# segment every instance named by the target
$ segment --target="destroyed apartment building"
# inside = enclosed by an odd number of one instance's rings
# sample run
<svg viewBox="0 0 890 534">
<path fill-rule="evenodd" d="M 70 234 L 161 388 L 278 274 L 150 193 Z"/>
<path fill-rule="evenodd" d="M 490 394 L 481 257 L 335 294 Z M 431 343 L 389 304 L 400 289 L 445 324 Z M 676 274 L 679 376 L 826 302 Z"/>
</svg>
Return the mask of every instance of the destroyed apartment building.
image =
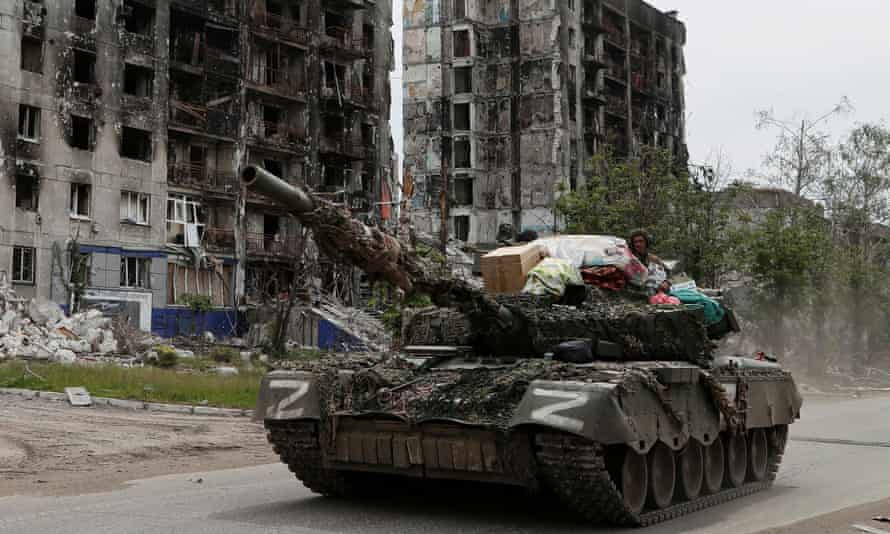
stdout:
<svg viewBox="0 0 890 534">
<path fill-rule="evenodd" d="M 139 327 L 165 336 L 177 335 L 190 313 L 188 295 L 202 295 L 213 302 L 203 327 L 223 335 L 233 333 L 237 306 L 286 291 L 293 276 L 301 232 L 295 221 L 265 198 L 242 192 L 237 170 L 246 164 L 257 164 L 291 182 L 300 183 L 351 209 L 356 216 L 379 220 L 381 199 L 392 197 L 392 144 L 389 128 L 389 74 L 392 68 L 391 5 L 371 0 L 0 0 L 4 23 L 0 33 L 9 53 L 4 63 L 2 156 L 5 194 L 0 195 L 0 271 L 6 271 L 19 296 L 47 298 L 66 306 L 77 288 L 82 302 L 113 305 L 126 310 Z"/>
<path fill-rule="evenodd" d="M 663 13 L 639 0 L 576 0 L 556 2 L 537 0 L 420 0 L 406 3 L 404 41 L 404 88 L 405 176 L 413 180 L 412 214 L 418 230 L 438 234 L 444 219 L 453 238 L 478 245 L 497 243 L 504 228 L 512 229 L 507 238 L 529 229 L 545 235 L 560 229 L 552 209 L 559 186 L 573 190 L 584 184 L 584 167 L 591 157 L 609 147 L 618 155 L 635 155 L 643 144 L 669 149 L 681 163 L 687 160 L 684 125 L 685 27 L 673 12 Z M 448 191 L 444 205 L 439 192 Z"/>
</svg>

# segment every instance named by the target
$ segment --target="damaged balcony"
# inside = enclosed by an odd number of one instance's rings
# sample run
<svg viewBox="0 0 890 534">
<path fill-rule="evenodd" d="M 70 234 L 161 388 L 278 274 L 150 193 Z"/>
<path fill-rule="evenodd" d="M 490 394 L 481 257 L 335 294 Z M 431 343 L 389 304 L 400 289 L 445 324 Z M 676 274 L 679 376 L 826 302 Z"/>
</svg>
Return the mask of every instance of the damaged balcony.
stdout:
<svg viewBox="0 0 890 534">
<path fill-rule="evenodd" d="M 625 99 L 616 95 L 608 94 L 610 95 L 606 95 L 606 113 L 624 120 L 627 120 L 627 105 Z"/>
<path fill-rule="evenodd" d="M 338 156 L 353 160 L 364 160 L 366 157 L 366 152 L 364 147 L 360 143 L 353 140 L 351 135 L 345 134 L 338 135 L 333 134 L 331 135 L 322 135 L 320 138 L 319 148 L 320 152 Z"/>
<path fill-rule="evenodd" d="M 184 162 L 176 163 L 170 162 L 168 166 L 167 180 L 169 185 L 199 190 L 210 193 L 233 196 L 238 192 L 240 184 L 235 173 L 208 168 L 207 166 L 199 163 Z"/>
<path fill-rule="evenodd" d="M 283 236 L 278 233 L 248 232 L 244 234 L 247 247 L 247 253 L 254 256 L 293 258 L 299 256 L 300 246 L 300 239 L 298 235 L 292 236 Z"/>
<path fill-rule="evenodd" d="M 287 122 L 282 120 L 261 120 L 253 123 L 249 126 L 248 133 L 248 140 L 250 144 L 261 147 L 292 152 L 297 152 L 304 148 L 307 140 L 305 128 L 294 127 Z"/>
<path fill-rule="evenodd" d="M 306 47 L 310 42 L 309 31 L 302 22 L 281 12 L 275 12 L 269 9 L 271 5 L 267 3 L 267 9 L 256 13 L 251 19 L 250 24 L 251 30 L 263 38 Z"/>
<path fill-rule="evenodd" d="M 256 100 L 248 103 L 248 111 L 249 115 L 247 137 L 248 142 L 251 146 L 295 153 L 305 150 L 308 139 L 307 130 L 305 126 L 307 119 L 304 107 L 299 105 L 295 106 L 283 107 L 261 100 Z"/>
<path fill-rule="evenodd" d="M 238 115 L 235 109 L 236 100 L 234 96 L 237 90 L 234 83 L 223 81 L 216 81 L 185 72 L 171 72 L 170 78 L 169 113 L 170 128 L 188 133 L 228 139 L 233 138 L 237 129 Z"/>
<path fill-rule="evenodd" d="M 279 45 L 266 46 L 257 44 L 256 49 L 251 56 L 251 60 L 248 70 L 248 87 L 252 90 L 263 93 L 267 95 L 306 102 L 307 87 L 306 82 L 305 56 L 301 53 L 290 53 L 287 48 Z"/>
<path fill-rule="evenodd" d="M 235 234 L 234 230 L 230 228 L 212 227 L 206 227 L 204 233 L 203 240 L 203 244 L 205 248 L 212 252 L 225 252 L 233 250 L 236 245 Z"/>
<path fill-rule="evenodd" d="M 155 45 L 155 18 L 156 10 L 153 0 L 125 0 L 118 13 L 118 20 L 121 45 L 127 52 L 149 56 L 154 55 Z"/>
<path fill-rule="evenodd" d="M 346 60 L 354 60 L 364 57 L 364 41 L 353 34 L 351 17 L 346 15 L 330 11 L 325 11 L 324 18 L 324 32 L 320 37 L 320 49 L 324 52 Z"/>
</svg>

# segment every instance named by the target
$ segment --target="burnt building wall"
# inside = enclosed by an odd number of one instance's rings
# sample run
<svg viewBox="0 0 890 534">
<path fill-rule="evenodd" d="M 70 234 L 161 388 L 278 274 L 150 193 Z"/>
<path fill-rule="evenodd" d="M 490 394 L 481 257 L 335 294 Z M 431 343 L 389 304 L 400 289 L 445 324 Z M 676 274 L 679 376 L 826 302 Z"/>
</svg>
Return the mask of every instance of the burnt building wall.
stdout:
<svg viewBox="0 0 890 534">
<path fill-rule="evenodd" d="M 0 39 L 10 52 L 2 65 L 5 83 L 0 86 L 0 188 L 0 268 L 21 295 L 44 297 L 70 304 L 72 256 L 68 245 L 74 240 L 89 266 L 83 299 L 136 303 L 141 315 L 133 321 L 163 334 L 177 334 L 186 294 L 209 295 L 219 316 L 209 322 L 224 324 L 251 290 L 255 267 L 286 277 L 297 252 L 298 224 L 267 200 L 244 193 L 237 179 L 237 170 L 248 162 L 262 165 L 288 180 L 331 192 L 331 198 L 350 207 L 358 217 L 376 218 L 384 182 L 392 189 L 392 148 L 389 129 L 388 74 L 392 67 L 390 4 L 358 1 L 111 0 L 65 1 L 0 0 Z M 324 92 L 327 64 L 337 65 L 334 94 Z M 339 119 L 343 131 L 323 128 L 328 117 Z"/>
<path fill-rule="evenodd" d="M 683 92 L 685 28 L 675 17 L 662 13 L 638 0 L 581 0 L 555 3 L 541 0 L 428 0 L 410 3 L 405 7 L 404 82 L 405 171 L 416 185 L 411 211 L 418 229 L 437 234 L 442 223 L 443 189 L 447 191 L 446 218 L 451 236 L 474 243 L 495 243 L 500 235 L 510 237 L 527 229 L 546 234 L 560 228 L 552 209 L 561 189 L 575 189 L 583 184 L 586 161 L 607 148 L 621 155 L 635 154 L 644 143 L 668 148 L 681 160 L 685 159 L 684 105 Z"/>
</svg>

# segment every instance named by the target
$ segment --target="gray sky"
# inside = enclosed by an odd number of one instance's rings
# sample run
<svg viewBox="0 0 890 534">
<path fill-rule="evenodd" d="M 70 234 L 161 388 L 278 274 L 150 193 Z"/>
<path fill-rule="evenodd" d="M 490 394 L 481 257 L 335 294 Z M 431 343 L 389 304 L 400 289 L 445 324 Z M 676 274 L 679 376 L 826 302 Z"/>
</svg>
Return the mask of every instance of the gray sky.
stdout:
<svg viewBox="0 0 890 534">
<path fill-rule="evenodd" d="M 890 121 L 890 41 L 886 27 L 890 17 L 890 0 L 749 0 L 743 3 L 723 0 L 648 0 L 660 10 L 676 9 L 688 32 L 686 89 L 688 140 L 692 162 L 705 162 L 715 150 L 722 149 L 733 165 L 734 174 L 742 176 L 750 169 L 759 170 L 763 155 L 775 141 L 774 132 L 755 130 L 755 110 L 772 108 L 780 118 L 797 119 L 822 115 L 846 95 L 856 110 L 845 117 L 834 119 L 829 125 L 829 131 L 840 134 L 857 122 Z M 393 129 L 397 150 L 401 151 L 401 79 L 394 79 Z M 401 0 L 395 0 L 396 50 L 401 51 Z"/>
</svg>

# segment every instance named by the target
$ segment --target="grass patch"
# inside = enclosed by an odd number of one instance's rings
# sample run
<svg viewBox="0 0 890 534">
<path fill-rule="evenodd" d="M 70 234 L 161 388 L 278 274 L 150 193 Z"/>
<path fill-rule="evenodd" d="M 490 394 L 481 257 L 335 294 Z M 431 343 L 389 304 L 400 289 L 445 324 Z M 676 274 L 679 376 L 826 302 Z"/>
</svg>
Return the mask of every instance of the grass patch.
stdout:
<svg viewBox="0 0 890 534">
<path fill-rule="evenodd" d="M 0 362 L 0 387 L 21 388 L 45 391 L 63 392 L 65 387 L 83 386 L 94 396 L 167 403 L 188 404 L 200 404 L 206 401 L 208 406 L 248 409 L 255 407 L 262 371 L 242 371 L 238 376 L 219 376 L 208 374 L 178 372 L 174 370 L 148 367 L 142 368 L 124 368 L 112 365 L 81 366 L 52 363 L 30 363 L 30 369 L 45 380 L 25 372 L 25 364 L 21 362 Z"/>
</svg>

